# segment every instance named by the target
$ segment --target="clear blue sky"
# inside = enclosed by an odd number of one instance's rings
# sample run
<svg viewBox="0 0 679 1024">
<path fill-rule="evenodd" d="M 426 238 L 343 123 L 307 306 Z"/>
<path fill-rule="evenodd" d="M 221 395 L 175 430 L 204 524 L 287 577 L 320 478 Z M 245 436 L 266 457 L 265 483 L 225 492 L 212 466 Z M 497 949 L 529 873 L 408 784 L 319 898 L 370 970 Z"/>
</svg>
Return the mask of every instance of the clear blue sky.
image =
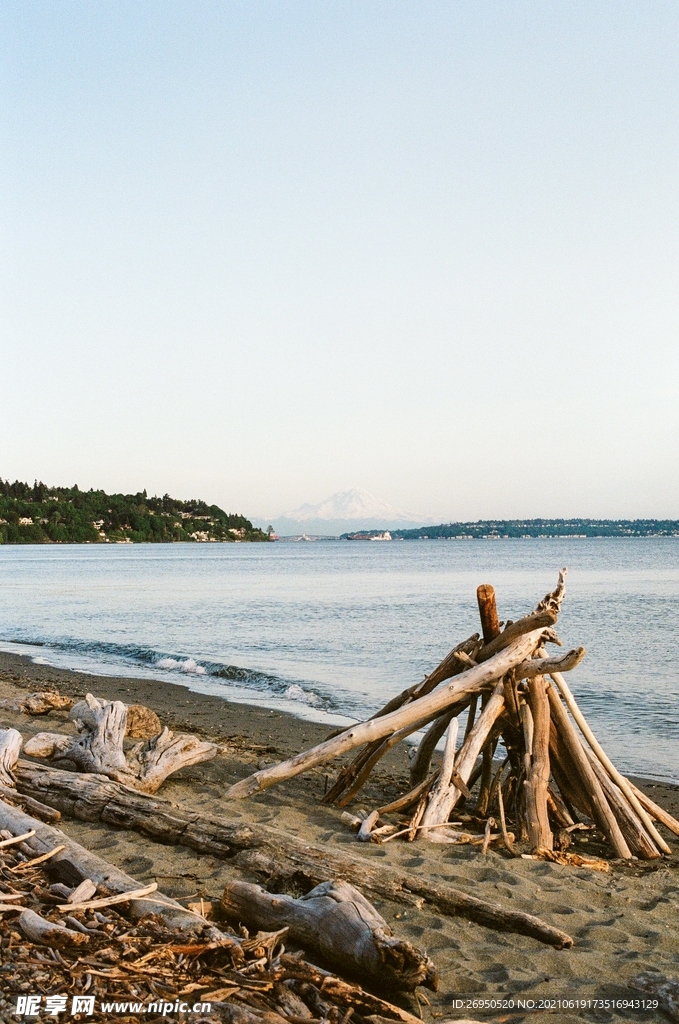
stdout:
<svg viewBox="0 0 679 1024">
<path fill-rule="evenodd" d="M 120 490 L 196 495 L 248 514 L 273 514 L 354 485 L 395 504 L 438 519 L 558 515 L 679 517 L 679 167 L 679 6 L 674 2 L 383 1 L 266 2 L 5 0 L 0 9 L 2 279 L 0 476 Z"/>
</svg>

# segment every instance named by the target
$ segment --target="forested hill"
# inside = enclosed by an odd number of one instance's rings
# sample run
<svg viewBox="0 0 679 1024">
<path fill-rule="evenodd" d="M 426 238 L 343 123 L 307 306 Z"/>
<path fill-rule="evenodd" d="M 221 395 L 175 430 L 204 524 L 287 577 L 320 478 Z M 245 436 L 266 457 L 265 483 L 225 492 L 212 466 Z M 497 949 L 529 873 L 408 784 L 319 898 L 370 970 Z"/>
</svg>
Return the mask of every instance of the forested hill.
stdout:
<svg viewBox="0 0 679 1024">
<path fill-rule="evenodd" d="M 632 537 L 679 536 L 679 520 L 604 520 L 582 519 L 533 519 L 506 521 L 482 521 L 444 524 L 417 529 L 391 530 L 393 537 L 403 539 L 478 539 L 572 537 Z"/>
<path fill-rule="evenodd" d="M 33 486 L 18 481 L 11 483 L 0 478 L 0 543 L 60 543 L 250 541 L 268 541 L 269 537 L 241 515 L 228 514 L 218 507 L 200 500 L 180 501 L 166 494 L 162 497 L 148 497 L 146 491 L 134 495 L 108 494 L 100 490 L 81 491 L 77 486 L 70 488 L 53 488 L 37 482 Z"/>
</svg>

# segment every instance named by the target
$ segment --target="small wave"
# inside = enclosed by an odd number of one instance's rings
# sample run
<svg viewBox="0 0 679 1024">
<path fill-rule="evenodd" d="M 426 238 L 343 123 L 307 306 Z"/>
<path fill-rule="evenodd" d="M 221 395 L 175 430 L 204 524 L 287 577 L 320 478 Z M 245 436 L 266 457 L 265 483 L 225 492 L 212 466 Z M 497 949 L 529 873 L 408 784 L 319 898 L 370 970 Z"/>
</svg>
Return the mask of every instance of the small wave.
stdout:
<svg viewBox="0 0 679 1024">
<path fill-rule="evenodd" d="M 206 668 L 199 664 L 192 658 L 188 658 L 182 661 L 171 657 L 165 657 L 155 662 L 155 666 L 162 669 L 171 671 L 178 670 L 185 673 L 200 675 L 206 674 Z"/>
<path fill-rule="evenodd" d="M 282 677 L 263 671 L 203 658 L 198 659 L 188 654 L 149 647 L 141 644 L 86 640 L 66 636 L 35 639 L 22 636 L 5 639 L 11 643 L 39 647 L 50 652 L 50 661 L 36 652 L 31 659 L 37 664 L 50 665 L 98 674 L 123 671 L 127 675 L 139 671 L 142 675 L 168 673 L 214 681 L 214 685 L 228 687 L 228 694 L 250 692 L 294 702 L 300 706 L 331 712 L 339 708 L 335 697 L 309 688 L 306 680 Z"/>
<path fill-rule="evenodd" d="M 289 699 L 302 702 L 316 707 L 324 703 L 321 697 L 312 691 L 307 691 L 301 686 L 297 684 L 292 684 L 284 691 L 283 696 Z"/>
</svg>

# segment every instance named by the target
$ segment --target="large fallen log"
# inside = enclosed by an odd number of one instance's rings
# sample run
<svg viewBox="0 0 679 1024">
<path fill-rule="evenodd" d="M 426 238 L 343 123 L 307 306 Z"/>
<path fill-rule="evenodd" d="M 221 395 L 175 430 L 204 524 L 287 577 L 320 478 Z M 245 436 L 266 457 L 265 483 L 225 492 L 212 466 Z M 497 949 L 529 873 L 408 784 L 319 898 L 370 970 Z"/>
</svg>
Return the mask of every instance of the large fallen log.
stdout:
<svg viewBox="0 0 679 1024">
<path fill-rule="evenodd" d="M 490 928 L 524 934 L 559 948 L 569 948 L 574 941 L 567 934 L 534 916 L 479 899 L 450 886 L 430 884 L 425 880 L 345 854 L 335 854 L 325 846 L 315 846 L 264 824 L 235 822 L 204 816 L 161 799 L 141 794 L 104 777 L 78 774 L 20 760 L 14 769 L 18 790 L 57 808 L 65 815 L 88 821 L 99 821 L 122 828 L 135 830 L 160 842 L 185 845 L 202 853 L 235 860 L 244 868 L 264 874 L 284 870 L 291 876 L 300 871 L 314 885 L 335 879 L 343 879 L 357 885 L 367 896 L 418 905 L 425 901 L 445 915 L 464 917 Z"/>
<path fill-rule="evenodd" d="M 430 958 L 406 940 L 395 937 L 384 919 L 354 886 L 344 881 L 331 881 L 318 886 L 300 898 L 266 892 L 260 886 L 235 880 L 227 886 L 222 897 L 221 905 L 227 917 L 252 929 L 272 931 L 288 928 L 291 939 L 307 950 L 316 951 L 331 966 L 384 987 L 395 987 L 410 991 L 421 985 L 437 991 L 438 975 Z"/>
<path fill-rule="evenodd" d="M 64 848 L 49 859 L 49 870 L 56 880 L 73 887 L 87 879 L 116 893 L 123 893 L 139 890 L 139 882 L 69 838 L 63 832 L 45 824 L 0 800 L 0 827 L 16 836 L 35 832 L 24 840 L 25 847 L 36 857 L 50 853 L 57 845 Z M 161 893 L 156 892 L 153 899 L 142 899 L 132 900 L 128 903 L 130 916 L 137 919 L 149 914 L 159 914 L 171 928 L 193 932 L 201 932 L 207 923 L 195 915 L 190 914 L 175 901 Z M 224 935 L 224 941 L 236 945 L 237 941 Z"/>
</svg>

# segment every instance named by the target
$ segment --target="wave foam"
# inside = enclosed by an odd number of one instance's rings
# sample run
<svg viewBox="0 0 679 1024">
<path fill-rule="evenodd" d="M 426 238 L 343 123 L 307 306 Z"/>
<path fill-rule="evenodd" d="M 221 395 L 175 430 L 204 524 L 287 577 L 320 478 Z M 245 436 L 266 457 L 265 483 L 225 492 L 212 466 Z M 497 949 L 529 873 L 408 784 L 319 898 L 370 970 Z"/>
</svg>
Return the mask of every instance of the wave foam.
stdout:
<svg viewBox="0 0 679 1024">
<path fill-rule="evenodd" d="M 198 664 L 194 659 L 190 658 L 182 661 L 171 657 L 166 657 L 155 662 L 155 667 L 166 670 L 178 670 L 185 673 L 200 675 L 206 674 L 206 670 L 204 666 Z"/>
<path fill-rule="evenodd" d="M 291 700 L 295 700 L 315 706 L 322 704 L 323 702 L 319 695 L 311 691 L 307 691 L 301 686 L 297 684 L 293 684 L 284 691 L 283 696 Z"/>
</svg>

